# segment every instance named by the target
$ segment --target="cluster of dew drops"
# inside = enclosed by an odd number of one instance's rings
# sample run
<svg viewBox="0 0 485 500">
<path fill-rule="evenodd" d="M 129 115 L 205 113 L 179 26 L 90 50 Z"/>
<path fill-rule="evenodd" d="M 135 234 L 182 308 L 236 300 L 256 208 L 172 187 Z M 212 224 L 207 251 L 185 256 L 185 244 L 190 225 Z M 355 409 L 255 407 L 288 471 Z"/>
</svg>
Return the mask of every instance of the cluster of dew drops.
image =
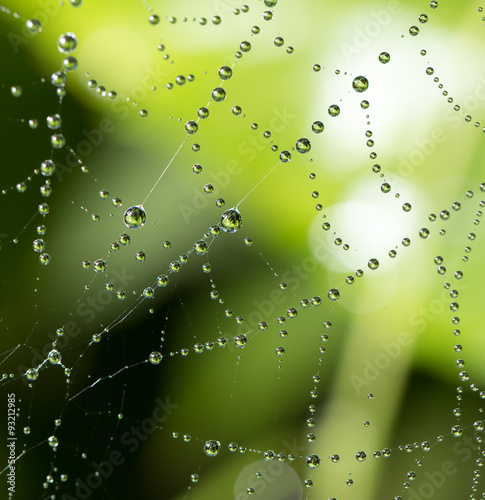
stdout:
<svg viewBox="0 0 485 500">
<path fill-rule="evenodd" d="M 60 104 L 66 94 L 67 73 L 74 71 L 78 68 L 78 61 L 72 54 L 77 46 L 77 39 L 75 33 L 67 32 L 59 36 L 57 42 L 58 51 L 65 56 L 62 62 L 62 69 L 51 74 L 50 83 L 55 88 Z M 50 143 L 53 150 L 59 150 L 66 147 L 66 139 L 62 132 L 62 117 L 58 112 L 46 116 L 46 125 L 51 132 Z M 40 194 L 44 199 L 51 196 L 53 192 L 51 178 L 56 170 L 56 163 L 50 158 L 42 162 L 39 168 L 34 169 L 33 174 L 36 176 L 40 174 L 45 178 L 44 184 L 39 187 Z M 47 230 L 45 224 L 39 224 L 36 229 L 38 237 L 33 242 L 33 250 L 39 254 L 39 262 L 45 266 L 51 262 L 51 255 L 46 251 L 46 244 L 43 237 Z M 32 35 L 36 35 L 42 31 L 42 23 L 37 19 L 28 19 L 25 23 L 26 30 Z M 29 182 L 33 181 L 33 176 L 29 176 L 24 180 L 17 183 L 14 187 L 18 193 L 25 193 Z M 38 204 L 38 212 L 42 217 L 46 217 L 50 211 L 49 205 L 45 201 Z M 13 98 L 20 98 L 24 95 L 21 85 L 13 85 L 10 90 Z M 38 128 L 39 120 L 31 117 L 28 121 L 28 127 L 34 130 Z M 89 171 L 83 166 L 79 156 L 71 149 L 71 153 L 75 155 L 83 173 L 87 173 Z M 71 0 L 70 4 L 76 7 L 81 4 L 81 0 Z M 11 187 L 0 192 L 5 195 L 14 188 Z M 2 11 L 11 14 L 9 9 L 2 7 Z M 14 244 L 18 243 L 18 237 L 11 240 Z M 42 78 L 40 83 L 46 83 L 46 79 Z M 19 18 L 18 13 L 13 13 L 14 17 Z M 26 121 L 22 118 L 21 122 Z"/>
</svg>

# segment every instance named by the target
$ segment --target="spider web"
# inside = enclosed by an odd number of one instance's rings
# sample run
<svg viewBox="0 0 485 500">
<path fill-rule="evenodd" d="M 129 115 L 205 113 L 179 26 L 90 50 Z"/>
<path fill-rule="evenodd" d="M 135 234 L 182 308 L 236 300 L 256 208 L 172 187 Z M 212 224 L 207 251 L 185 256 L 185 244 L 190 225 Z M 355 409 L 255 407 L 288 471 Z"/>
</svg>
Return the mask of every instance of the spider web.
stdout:
<svg viewBox="0 0 485 500">
<path fill-rule="evenodd" d="M 45 0 L 1 5 L 2 180 L 0 358 L 5 440 L 2 456 L 2 498 L 76 499 L 97 498 L 373 499 L 482 498 L 484 381 L 482 301 L 483 249 L 480 225 L 485 196 L 482 168 L 484 120 L 483 9 L 479 3 L 405 1 L 328 3 L 279 1 L 133 2 L 101 3 Z"/>
</svg>

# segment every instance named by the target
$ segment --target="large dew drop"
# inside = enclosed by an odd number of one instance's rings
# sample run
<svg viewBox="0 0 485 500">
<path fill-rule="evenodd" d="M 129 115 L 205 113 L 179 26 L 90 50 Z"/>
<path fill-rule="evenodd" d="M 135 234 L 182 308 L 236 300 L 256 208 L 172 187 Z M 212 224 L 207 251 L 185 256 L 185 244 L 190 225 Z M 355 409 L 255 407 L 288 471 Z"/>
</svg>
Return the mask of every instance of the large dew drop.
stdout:
<svg viewBox="0 0 485 500">
<path fill-rule="evenodd" d="M 340 113 L 340 109 L 338 105 L 333 104 L 328 108 L 328 112 L 330 116 L 335 117 L 339 115 Z"/>
<path fill-rule="evenodd" d="M 28 19 L 25 24 L 26 27 L 28 32 L 32 34 L 36 34 L 42 31 L 42 26 L 41 22 L 37 19 Z"/>
<path fill-rule="evenodd" d="M 368 266 L 371 270 L 375 270 L 378 269 L 379 265 L 379 261 L 377 259 L 373 258 L 368 261 Z"/>
<path fill-rule="evenodd" d="M 321 461 L 320 457 L 317 455 L 311 455 L 306 457 L 306 463 L 309 468 L 314 469 L 318 467 L 320 465 Z"/>
<path fill-rule="evenodd" d="M 381 52 L 383 53 L 380 53 L 378 58 L 381 63 L 383 64 L 387 64 L 390 60 L 390 54 L 386 52 Z"/>
<path fill-rule="evenodd" d="M 64 54 L 67 54 L 75 50 L 77 46 L 77 39 L 75 34 L 69 32 L 59 36 L 57 43 L 57 47 L 59 51 Z"/>
<path fill-rule="evenodd" d="M 135 229 L 142 227 L 146 221 L 146 213 L 142 205 L 136 206 L 131 207 L 125 211 L 123 218 L 125 224 L 128 228 Z"/>
<path fill-rule="evenodd" d="M 28 369 L 25 374 L 28 380 L 31 381 L 36 380 L 38 377 L 38 372 L 37 368 L 30 368 L 32 369 Z"/>
<path fill-rule="evenodd" d="M 48 439 L 48 443 L 50 447 L 56 449 L 59 443 L 57 437 L 53 436 L 50 436 Z"/>
<path fill-rule="evenodd" d="M 309 140 L 306 138 L 300 138 L 296 143 L 296 150 L 300 153 L 305 153 L 309 152 L 311 148 L 311 144 Z"/>
<path fill-rule="evenodd" d="M 212 92 L 212 97 L 214 101 L 219 102 L 223 101 L 226 97 L 226 91 L 221 87 L 216 87 Z"/>
<path fill-rule="evenodd" d="M 360 93 L 365 91 L 368 89 L 369 83 L 367 78 L 363 76 L 358 76 L 353 80 L 352 85 L 352 86 L 355 91 Z"/>
<path fill-rule="evenodd" d="M 204 446 L 204 452 L 207 456 L 212 457 L 217 456 L 220 450 L 220 446 L 221 446 L 220 442 L 215 440 L 206 441 L 206 442 Z"/>
<path fill-rule="evenodd" d="M 149 362 L 154 365 L 158 365 L 161 361 L 163 356 L 162 355 L 161 353 L 157 351 L 154 351 L 150 353 L 149 358 Z"/>
<path fill-rule="evenodd" d="M 186 122 L 185 127 L 186 132 L 189 134 L 195 134 L 198 130 L 198 124 L 194 121 L 191 120 L 191 121 Z"/>
<path fill-rule="evenodd" d="M 198 241 L 194 244 L 194 249 L 197 255 L 202 255 L 206 254 L 208 250 L 208 246 L 206 242 L 202 240 Z"/>
<path fill-rule="evenodd" d="M 222 66 L 219 70 L 218 73 L 221 79 L 222 79 L 226 80 L 231 78 L 232 76 L 232 70 L 230 67 L 226 66 Z"/>
<path fill-rule="evenodd" d="M 48 359 L 51 364 L 60 364 L 61 362 L 61 355 L 58 350 L 54 349 L 50 351 L 48 355 Z"/>
<path fill-rule="evenodd" d="M 235 346 L 241 348 L 245 347 L 247 344 L 247 338 L 245 334 L 240 334 L 236 336 L 235 335 L 234 340 Z"/>
<path fill-rule="evenodd" d="M 229 233 L 233 233 L 239 230 L 242 224 L 242 217 L 240 213 L 235 207 L 226 211 L 222 214 L 221 223 L 223 231 Z"/>
</svg>

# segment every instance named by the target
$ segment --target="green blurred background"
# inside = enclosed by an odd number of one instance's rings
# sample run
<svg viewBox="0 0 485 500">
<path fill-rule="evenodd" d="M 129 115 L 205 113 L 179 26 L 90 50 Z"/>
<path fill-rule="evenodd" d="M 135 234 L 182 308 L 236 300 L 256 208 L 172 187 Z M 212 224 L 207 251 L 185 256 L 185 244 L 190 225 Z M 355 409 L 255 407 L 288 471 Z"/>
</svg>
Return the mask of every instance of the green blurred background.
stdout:
<svg viewBox="0 0 485 500">
<path fill-rule="evenodd" d="M 482 416 L 479 393 L 485 377 L 482 309 L 483 252 L 478 215 L 482 177 L 484 101 L 483 22 L 478 3 L 441 3 L 436 10 L 421 1 L 357 2 L 277 2 L 272 21 L 263 21 L 264 1 L 248 2 L 248 13 L 233 1 L 85 2 L 80 6 L 24 0 L 5 4 L 12 12 L 1 12 L 2 180 L 1 270 L 2 290 L 2 389 L 19 397 L 18 448 L 27 450 L 17 465 L 18 498 L 70 498 L 98 465 L 119 450 L 124 461 L 83 498 L 308 498 L 369 499 L 394 497 L 456 499 L 472 493 L 472 475 L 481 452 L 471 425 Z M 239 232 L 216 236 L 206 257 L 191 254 L 179 273 L 168 273 L 170 263 L 189 251 L 227 209 L 238 205 L 244 221 Z M 67 76 L 66 94 L 61 105 L 49 78 L 63 63 L 55 41 L 64 32 L 76 33 L 78 69 Z M 68 385 L 60 367 L 43 365 L 32 389 L 24 383 L 24 370 L 42 363 L 58 328 L 69 324 L 73 333 L 58 340 L 63 362 L 73 373 Z M 208 119 L 200 120 L 198 133 L 187 138 L 183 125 L 211 100 L 211 91 L 221 83 L 217 69 L 235 63 L 224 102 L 210 102 Z M 132 448 L 126 443 L 160 403 L 169 408 L 169 418 Z M 45 116 L 60 112 L 67 148 L 52 151 Z M 121 220 L 125 209 L 144 201 L 148 221 L 142 229 L 128 231 Z M 58 164 L 49 199 L 38 194 L 46 179 L 32 173 L 50 155 Z M 50 264 L 42 267 L 31 247 L 39 224 L 45 224 Z M 277 166 L 279 151 L 292 149 L 300 136 L 311 139 L 312 150 Z M 259 461 L 266 450 L 298 456 L 267 470 Z M 154 300 L 139 301 L 140 293 L 166 272 L 170 286 L 156 289 Z M 83 270 L 81 262 L 107 257 L 107 274 Z M 352 91 L 352 79 L 359 75 L 367 76 L 370 88 L 362 95 Z M 209 438 L 221 441 L 219 457 L 207 457 L 202 449 Z M 130 245 L 109 253 L 110 246 L 125 230 L 133 237 Z M 24 30 L 26 19 L 39 18 L 44 27 L 35 37 Z M 459 313 L 451 313 L 446 280 L 458 293 Z M 316 453 L 323 463 L 314 473 L 305 466 L 305 456 Z M 433 445 L 430 452 L 398 448 L 427 440 Z M 246 490 L 259 469 L 263 486 L 250 496 Z M 234 347 L 233 336 L 246 332 L 250 342 L 242 350 Z M 145 362 L 153 349 L 165 355 L 158 367 Z M 454 424 L 461 424 L 471 441 L 449 435 Z M 448 274 L 438 275 L 434 257 L 442 255 Z M 402 488 L 409 471 L 418 473 L 409 492 Z M 319 296 L 323 305 L 304 307 L 300 300 Z M 373 459 L 373 451 L 391 448 L 391 458 Z M 37 212 L 37 205 L 45 200 L 51 211 L 44 219 Z M 60 440 L 55 455 L 46 442 L 52 433 Z M 338 303 L 326 299 L 329 288 L 341 290 Z M 227 451 L 230 441 L 247 448 L 246 453 Z M 325 132 L 315 135 L 310 125 L 320 119 Z M 150 6 L 161 19 L 158 25 L 149 24 Z M 337 103 L 342 111 L 335 119 L 326 110 Z M 385 66 L 376 57 L 384 50 L 392 56 Z M 243 41 L 249 41 L 252 49 L 235 57 Z M 381 262 L 376 272 L 366 266 L 370 257 Z M 69 148 L 78 153 L 84 168 L 74 164 Z M 11 97 L 12 85 L 22 86 L 22 97 Z M 216 343 L 198 354 L 193 344 Z M 417 233 L 424 226 L 432 232 L 425 241 Z M 418 37 L 408 35 L 412 24 L 421 27 Z M 138 250 L 148 255 L 144 263 L 134 260 Z M 354 458 L 361 449 L 368 455 L 363 463 Z M 211 275 L 200 271 L 206 261 L 212 265 Z M 289 307 L 299 310 L 296 319 L 286 316 Z M 169 162 L 170 166 L 151 194 L 146 198 Z M 26 180 L 27 190 L 20 194 L 15 186 Z M 29 129 L 28 119 L 38 119 L 39 128 Z M 338 237 L 351 247 L 347 250 L 333 242 Z M 203 172 L 194 176 L 193 164 L 202 164 Z M 128 295 L 123 302 L 114 296 L 121 289 Z M 225 348 L 216 345 L 222 335 L 229 340 Z M 384 181 L 391 185 L 391 193 L 380 192 Z M 214 194 L 203 193 L 207 182 L 214 186 Z M 470 380 L 459 380 L 460 370 L 470 373 Z M 98 196 L 101 189 L 110 191 L 108 201 Z M 441 210 L 450 210 L 450 220 L 440 218 Z M 283 358 L 274 353 L 279 345 L 286 349 Z M 104 292 L 108 281 L 114 282 L 114 292 Z M 472 249 L 467 262 L 462 261 L 468 244 Z M 122 207 L 112 205 L 113 196 L 122 199 Z M 427 24 L 417 21 L 422 13 L 429 15 Z M 223 303 L 208 294 L 216 288 Z M 101 333 L 101 342 L 92 344 L 92 335 Z M 233 105 L 243 108 L 239 117 L 232 112 Z M 365 145 L 371 130 L 374 147 Z M 457 402 L 457 385 L 465 389 Z M 312 488 L 304 488 L 311 471 Z M 223 197 L 224 209 L 214 202 Z"/>
</svg>

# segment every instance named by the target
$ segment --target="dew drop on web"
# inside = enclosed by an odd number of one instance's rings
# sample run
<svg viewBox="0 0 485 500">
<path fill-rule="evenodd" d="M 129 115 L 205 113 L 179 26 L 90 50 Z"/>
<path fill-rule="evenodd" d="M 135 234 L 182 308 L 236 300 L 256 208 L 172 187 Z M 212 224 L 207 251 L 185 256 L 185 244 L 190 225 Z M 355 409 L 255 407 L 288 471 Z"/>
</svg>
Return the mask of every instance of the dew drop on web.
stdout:
<svg viewBox="0 0 485 500">
<path fill-rule="evenodd" d="M 146 214 L 145 210 L 142 205 L 139 205 L 128 208 L 123 215 L 123 220 L 126 227 L 132 229 L 137 229 L 141 227 L 145 224 L 146 220 Z"/>
</svg>

